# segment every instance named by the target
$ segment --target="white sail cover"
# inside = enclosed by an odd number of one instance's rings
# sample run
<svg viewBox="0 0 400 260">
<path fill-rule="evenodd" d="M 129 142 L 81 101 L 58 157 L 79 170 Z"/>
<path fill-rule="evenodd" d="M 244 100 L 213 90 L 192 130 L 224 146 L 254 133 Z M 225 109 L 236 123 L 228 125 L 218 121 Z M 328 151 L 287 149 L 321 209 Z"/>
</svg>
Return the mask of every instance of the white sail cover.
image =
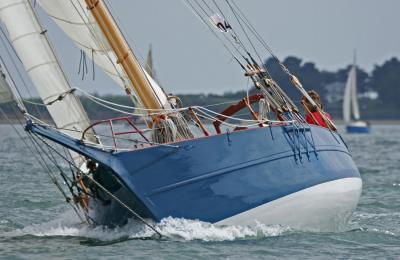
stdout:
<svg viewBox="0 0 400 260">
<path fill-rule="evenodd" d="M 0 18 L 8 31 L 10 40 L 24 67 L 35 86 L 41 98 L 45 104 L 52 103 L 46 106 L 56 126 L 61 129 L 72 129 L 76 131 L 68 131 L 60 130 L 64 133 L 77 139 L 81 139 L 81 132 L 91 124 L 78 98 L 72 94 L 66 94 L 71 88 L 62 70 L 43 30 L 33 10 L 29 0 L 0 0 Z M 78 162 L 79 156 L 72 152 L 75 162 Z M 61 95 L 65 96 L 60 101 L 54 101 Z"/>
<path fill-rule="evenodd" d="M 55 22 L 74 42 L 78 47 L 86 53 L 89 58 L 93 58 L 95 63 L 124 89 L 129 88 L 130 84 L 130 81 L 124 72 L 122 67 L 117 62 L 117 58 L 102 33 L 94 18 L 86 7 L 86 4 L 84 0 L 39 0 L 39 3 L 46 12 Z M 153 89 L 161 104 L 165 108 L 170 108 L 166 95 L 160 86 L 145 72 L 146 75 Z M 134 97 L 138 100 L 137 93 Z"/>
<path fill-rule="evenodd" d="M 352 113 L 353 111 L 353 116 L 355 120 L 359 120 L 360 116 L 358 104 L 357 96 L 356 67 L 357 66 L 353 65 L 349 73 L 345 87 L 343 102 L 343 118 L 345 122 L 350 122 Z"/>
</svg>

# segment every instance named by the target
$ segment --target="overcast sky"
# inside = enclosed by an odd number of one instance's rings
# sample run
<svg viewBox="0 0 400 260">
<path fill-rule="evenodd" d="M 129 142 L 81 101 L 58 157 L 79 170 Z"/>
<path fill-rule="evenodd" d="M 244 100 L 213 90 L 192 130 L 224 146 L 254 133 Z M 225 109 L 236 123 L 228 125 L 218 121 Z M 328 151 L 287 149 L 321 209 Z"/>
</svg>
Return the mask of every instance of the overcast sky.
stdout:
<svg viewBox="0 0 400 260">
<path fill-rule="evenodd" d="M 351 62 L 353 50 L 357 49 L 359 66 L 370 72 L 374 66 L 393 56 L 400 57 L 400 0 L 395 0 L 235 0 L 279 57 L 283 59 L 289 55 L 300 57 L 305 61 L 315 62 L 318 68 L 333 70 L 344 67 Z M 180 0 L 110 0 L 114 14 L 127 34 L 130 45 L 139 56 L 145 57 L 150 43 L 153 47 L 155 68 L 162 86 L 169 92 L 178 93 L 220 93 L 245 89 L 247 82 L 241 71 L 221 45 L 207 29 Z M 91 74 L 82 82 L 77 75 L 80 53 L 45 14 L 37 7 L 40 16 L 70 79 L 73 84 L 85 89 L 103 94 L 110 93 L 122 93 L 119 87 L 96 70 L 96 81 L 92 83 Z M 4 49 L 1 49 L 0 54 L 4 55 Z M 226 1 L 216 0 L 222 4 Z M 268 54 L 264 51 L 265 59 Z"/>
</svg>

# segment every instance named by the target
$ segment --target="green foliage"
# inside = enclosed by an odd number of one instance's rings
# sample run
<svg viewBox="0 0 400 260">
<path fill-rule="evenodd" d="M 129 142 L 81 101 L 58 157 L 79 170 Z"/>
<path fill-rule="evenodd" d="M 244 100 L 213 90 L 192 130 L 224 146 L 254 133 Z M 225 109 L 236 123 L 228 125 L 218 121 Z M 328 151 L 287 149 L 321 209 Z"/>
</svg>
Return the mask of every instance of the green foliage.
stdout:
<svg viewBox="0 0 400 260">
<path fill-rule="evenodd" d="M 377 64 L 370 75 L 362 69 L 358 68 L 357 78 L 358 86 L 358 91 L 361 93 L 370 90 L 378 91 L 379 97 L 376 101 L 364 98 L 360 99 L 361 116 L 365 119 L 400 119 L 400 104 L 399 100 L 400 92 L 400 62 L 397 58 L 393 58 L 378 66 Z M 306 89 L 313 89 L 319 92 L 323 100 L 326 110 L 335 118 L 341 118 L 342 108 L 341 99 L 328 103 L 326 99 L 327 94 L 326 85 L 336 82 L 341 82 L 344 87 L 351 64 L 335 72 L 329 71 L 319 70 L 313 62 L 304 62 L 299 58 L 291 56 L 285 59 L 284 63 L 291 72 L 298 77 Z M 221 95 L 213 94 L 189 94 L 179 95 L 183 102 L 184 106 L 191 106 L 195 105 L 206 106 L 216 104 L 220 105 L 209 107 L 219 112 L 229 106 L 229 102 L 239 101 L 247 95 L 245 90 L 234 92 L 228 92 Z M 299 92 L 290 83 L 287 75 L 283 72 L 279 65 L 274 59 L 271 58 L 265 61 L 269 73 L 272 77 L 287 93 L 294 101 L 298 103 L 300 96 Z M 122 114 L 112 111 L 97 104 L 85 97 L 80 97 L 81 101 L 89 116 L 93 120 L 103 119 L 116 117 Z M 29 112 L 41 118 L 49 120 L 51 119 L 44 106 L 37 106 L 26 103 Z M 100 98 L 116 103 L 131 106 L 133 106 L 131 100 L 126 96 L 121 96 L 107 95 Z M 2 106 L 10 117 L 14 117 L 13 111 L 8 107 Z M 30 101 L 41 103 L 37 98 Z M 251 95 L 255 90 L 254 88 L 250 92 Z"/>
<path fill-rule="evenodd" d="M 397 58 L 393 58 L 383 64 L 380 66 L 376 65 L 372 73 L 371 80 L 371 87 L 378 91 L 381 100 L 384 104 L 400 108 L 400 103 L 399 99 L 400 95 L 400 63 Z"/>
<path fill-rule="evenodd" d="M 366 119 L 399 119 L 400 117 L 398 110 L 400 106 L 399 98 L 400 94 L 400 62 L 396 57 L 385 62 L 380 66 L 376 65 L 371 74 L 369 74 L 360 68 L 357 69 L 357 78 L 358 92 L 363 93 L 370 90 L 377 91 L 380 97 L 376 100 L 372 100 L 364 98 L 359 100 L 360 104 L 362 117 Z M 337 82 L 341 82 L 344 88 L 351 65 L 334 72 L 319 70 L 314 63 L 308 62 L 303 63 L 301 59 L 294 57 L 287 57 L 283 62 L 290 72 L 298 77 L 306 89 L 314 89 L 320 94 L 326 109 L 336 118 L 342 118 L 342 104 L 340 100 L 329 104 L 326 99 L 328 93 L 325 86 Z M 265 63 L 271 76 L 288 94 L 295 102 L 299 97 L 299 93 L 290 83 L 288 77 L 282 70 L 277 62 L 273 58 L 269 58 Z"/>
</svg>

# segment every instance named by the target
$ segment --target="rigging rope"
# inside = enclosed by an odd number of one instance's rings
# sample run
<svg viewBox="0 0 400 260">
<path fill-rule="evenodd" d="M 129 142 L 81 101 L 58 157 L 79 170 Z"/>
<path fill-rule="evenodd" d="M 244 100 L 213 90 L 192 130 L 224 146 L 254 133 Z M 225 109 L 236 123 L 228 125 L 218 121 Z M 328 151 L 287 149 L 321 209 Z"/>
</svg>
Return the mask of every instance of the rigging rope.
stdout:
<svg viewBox="0 0 400 260">
<path fill-rule="evenodd" d="M 240 66 L 240 67 L 244 69 L 244 65 L 240 62 L 240 60 L 227 45 L 223 40 L 213 29 L 209 24 L 200 14 L 189 0 L 182 0 L 186 7 L 193 12 L 198 19 L 209 29 L 212 34 L 213 35 L 218 39 L 225 49 L 234 59 Z M 239 49 L 228 39 L 227 39 L 226 35 L 223 35 L 227 41 L 231 44 L 241 57 L 243 57 L 243 55 L 241 54 Z"/>
<path fill-rule="evenodd" d="M 48 174 L 49 177 L 53 183 L 57 188 L 65 199 L 65 202 L 71 206 L 76 214 L 79 218 L 81 221 L 85 221 L 84 219 L 79 212 L 79 210 L 76 205 L 72 204 L 71 198 L 69 198 L 59 183 L 56 177 L 52 174 L 50 169 L 48 165 L 47 168 L 49 169 Z M 42 153 L 46 154 L 43 150 L 42 148 L 40 150 L 36 147 L 41 147 L 38 143 L 33 136 L 34 135 L 28 134 L 30 137 L 30 138 L 34 144 L 35 149 L 40 155 L 41 159 L 45 162 L 45 160 L 42 154 Z"/>
<path fill-rule="evenodd" d="M 38 162 L 39 164 L 47 174 L 51 180 L 56 186 L 59 190 L 65 199 L 65 200 L 73 209 L 82 222 L 84 220 L 77 209 L 71 202 L 69 198 L 58 182 L 56 177 L 51 173 L 51 169 L 50 168 L 47 164 L 45 159 L 44 158 L 42 153 L 35 144 L 35 141 L 33 137 L 28 132 L 28 139 L 32 144 L 33 148 L 27 143 L 25 139 L 19 132 L 17 128 L 16 128 L 2 108 L 0 106 L 0 113 L 13 129 L 20 139 L 28 149 Z M 23 125 L 16 114 L 15 108 L 13 106 L 13 111 L 16 118 L 21 126 Z"/>
<path fill-rule="evenodd" d="M 19 57 L 10 41 L 10 40 L 5 33 L 1 25 L 0 26 L 0 31 L 2 35 L 2 37 L 0 37 L 0 39 L 8 56 L 12 63 L 14 68 L 17 73 L 20 80 L 21 80 L 22 84 L 27 92 L 31 99 L 33 96 L 30 91 L 15 61 L 13 56 L 8 48 L 6 43 L 7 42 L 11 49 L 13 50 L 15 57 L 17 57 L 20 62 L 22 63 L 22 62 Z M 40 117 L 44 117 L 43 116 L 40 111 L 40 109 L 36 106 L 34 106 L 37 113 Z M 19 90 L 15 87 L 15 88 L 20 96 L 22 101 L 22 96 Z M 13 83 L 14 81 L 14 86 L 16 86 L 14 80 L 12 79 Z M 6 40 L 6 42 L 4 41 L 3 36 Z M 3 62 L 2 60 L 3 64 L 6 64 Z"/>
<path fill-rule="evenodd" d="M 40 33 L 45 40 L 49 48 L 51 53 L 54 58 L 53 62 L 55 63 L 61 73 L 63 78 L 68 86 L 70 86 L 71 85 L 58 59 L 55 50 L 50 41 L 47 34 L 44 32 L 48 32 L 43 27 L 41 23 L 38 15 L 37 12 L 30 1 L 27 2 L 30 6 L 35 19 L 36 19 L 39 28 L 41 33 Z M 70 109 L 72 114 L 78 115 L 80 114 L 80 110 L 74 106 L 71 106 Z M 86 72 L 88 71 L 86 61 L 86 56 L 84 56 L 84 57 Z M 72 97 L 75 98 L 77 97 Z"/>
<path fill-rule="evenodd" d="M 65 157 L 58 151 L 43 139 L 44 138 L 36 137 L 44 144 L 61 158 L 71 165 L 73 167 L 81 174 L 89 179 L 94 183 L 101 189 L 106 193 L 119 204 L 123 207 L 134 216 L 140 220 L 143 223 L 150 228 L 161 238 L 162 234 L 157 230 L 155 226 L 151 224 L 143 218 L 136 212 L 122 201 L 116 196 L 113 194 L 107 189 L 93 178 L 93 177 L 79 169 L 74 163 L 70 161 Z"/>
<path fill-rule="evenodd" d="M 96 33 L 96 29 L 90 21 L 90 17 L 87 14 L 87 9 L 83 6 L 81 2 L 77 2 L 78 6 L 73 2 L 75 1 L 70 0 L 71 5 L 72 5 L 83 23 L 87 28 L 93 39 L 100 49 L 103 54 L 110 63 L 114 69 L 116 74 L 109 71 L 106 71 L 110 74 L 120 79 L 127 94 L 129 91 L 133 103 L 140 105 L 140 103 L 135 92 L 130 91 L 129 84 L 126 80 L 126 75 L 121 73 L 116 64 L 114 63 L 115 57 L 111 57 L 109 51 L 104 44 L 98 37 Z M 92 50 L 94 49 L 90 46 L 86 46 L 87 49 Z M 53 16 L 54 19 L 60 19 Z M 85 14 L 83 17 L 81 13 Z"/>
<path fill-rule="evenodd" d="M 82 50 L 80 50 L 80 59 L 79 63 L 78 76 L 81 72 L 82 73 L 82 77 L 81 80 L 84 80 L 85 75 L 89 72 L 88 71 L 86 59 L 86 55 L 84 51 Z"/>
<path fill-rule="evenodd" d="M 245 53 L 248 53 L 248 51 L 244 44 L 243 43 L 233 27 L 231 26 L 230 25 L 230 30 L 233 32 L 232 37 L 238 45 L 242 48 Z M 224 20 L 228 22 L 228 24 L 230 24 L 227 18 L 220 8 L 217 3 L 213 0 L 214 5 L 215 5 L 223 17 Z M 205 0 L 202 1 L 205 2 Z M 244 56 L 243 54 L 242 57 Z"/>
<path fill-rule="evenodd" d="M 139 61 L 139 60 L 136 55 L 126 38 L 120 27 L 120 24 L 115 21 L 117 21 L 114 16 L 106 2 L 104 2 L 104 5 L 111 17 L 115 22 L 115 24 L 120 33 L 128 47 L 130 53 L 134 58 L 138 63 Z M 145 71 L 144 66 L 140 65 L 139 67 L 144 76 L 144 77 L 147 82 L 150 87 L 151 85 L 151 90 L 161 106 L 163 107 L 164 105 L 160 98 L 157 94 L 153 87 L 152 82 L 151 84 L 150 80 Z M 167 96 L 163 88 L 160 87 L 163 93 Z"/>
<path fill-rule="evenodd" d="M 260 55 L 254 45 L 245 29 L 239 19 L 237 14 L 233 8 L 232 7 L 228 0 L 226 0 L 227 5 L 228 5 L 237 21 L 242 30 L 251 46 L 258 57 L 261 65 L 262 63 L 263 65 L 263 61 Z M 247 52 L 248 56 L 252 59 L 252 57 L 249 52 Z M 216 1 L 214 0 L 213 0 L 214 2 Z M 268 71 L 267 74 L 269 74 Z"/>
<path fill-rule="evenodd" d="M 232 0 L 232 6 L 229 1 L 230 0 L 225 0 L 227 4 L 231 10 L 237 21 L 257 55 L 260 58 L 262 65 L 263 63 L 257 51 L 244 27 L 242 24 L 242 21 L 246 26 L 253 34 L 256 38 L 270 54 L 279 64 L 283 72 L 289 76 L 290 81 L 300 92 L 304 96 L 309 100 L 312 105 L 314 102 L 308 94 L 297 77 L 292 74 L 289 70 L 283 63 L 274 53 L 270 47 L 257 31 L 244 14 L 240 9 L 236 3 Z M 290 100 L 287 95 L 282 91 L 281 91 L 279 86 L 276 86 L 278 90 L 274 87 L 272 88 L 275 93 L 288 108 L 290 113 L 292 113 L 291 108 L 288 104 L 294 106 L 293 102 L 286 102 Z M 330 119 L 322 115 L 323 118 L 331 124 L 336 131 L 336 127 Z M 219 10 L 223 14 L 222 10 L 219 7 L 215 0 L 212 0 Z M 197 5 L 207 14 L 200 4 L 195 0 L 194 0 Z M 202 0 L 210 10 L 212 10 L 204 0 Z M 246 50 L 247 54 L 251 57 L 249 58 L 253 60 L 250 53 Z M 250 65 L 251 63 L 247 59 L 242 56 Z M 269 76 L 267 69 L 266 71 L 267 75 Z M 242 67 L 244 69 L 243 65 L 239 63 Z M 319 111 L 323 112 L 320 108 Z M 236 36 L 238 35 L 234 32 Z M 259 74 L 260 79 L 262 79 Z"/>
<path fill-rule="evenodd" d="M 133 107 L 121 105 L 116 104 L 112 102 L 103 100 L 97 97 L 95 97 L 85 92 L 78 88 L 75 88 L 80 91 L 86 95 L 94 102 L 102 106 L 124 114 L 136 116 L 143 115 L 141 114 L 137 114 L 129 112 L 114 108 L 113 107 L 102 104 L 102 102 L 104 102 L 111 105 L 114 105 L 130 109 L 144 110 L 149 111 L 160 111 L 158 110 L 150 109 L 146 109 Z M 202 109 L 207 111 L 210 113 L 215 114 L 215 115 L 224 117 L 241 121 L 253 122 L 257 122 L 257 120 L 249 120 L 231 117 L 226 116 L 214 111 L 208 109 L 204 106 L 192 106 L 191 108 L 202 111 Z M 184 107 L 184 108 L 165 110 L 161 112 L 153 112 L 149 114 L 152 115 L 159 115 L 168 114 L 176 112 L 180 112 L 185 111 L 189 109 L 189 107 Z M 277 122 L 281 122 L 283 121 L 271 120 L 272 123 Z"/>
</svg>

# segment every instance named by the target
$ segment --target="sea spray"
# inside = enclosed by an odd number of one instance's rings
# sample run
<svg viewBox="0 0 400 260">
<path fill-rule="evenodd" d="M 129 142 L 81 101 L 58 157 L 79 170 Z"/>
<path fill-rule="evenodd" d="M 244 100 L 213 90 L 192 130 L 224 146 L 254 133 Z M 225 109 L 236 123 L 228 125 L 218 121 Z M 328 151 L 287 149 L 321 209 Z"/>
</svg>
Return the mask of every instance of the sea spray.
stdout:
<svg viewBox="0 0 400 260">
<path fill-rule="evenodd" d="M 188 240 L 218 241 L 229 241 L 241 239 L 254 239 L 272 236 L 277 236 L 290 230 L 290 228 L 277 225 L 269 226 L 254 222 L 254 225 L 244 226 L 225 226 L 213 225 L 213 224 L 196 220 L 190 220 L 179 218 L 174 218 L 170 217 L 162 220 L 157 226 L 163 235 L 172 238 Z"/>
<path fill-rule="evenodd" d="M 270 226 L 255 222 L 254 225 L 244 226 L 221 226 L 196 220 L 192 220 L 168 217 L 155 224 L 156 229 L 160 231 L 164 239 L 189 241 L 193 240 L 212 241 L 229 241 L 247 239 L 259 239 L 267 237 L 277 236 L 290 231 L 290 227 L 284 227 L 277 225 Z M 111 241 L 123 238 L 132 239 L 158 238 L 152 230 L 138 221 L 130 220 L 125 226 L 111 228 L 104 226 L 90 226 L 80 222 L 78 218 L 74 215 L 72 210 L 64 213 L 52 221 L 39 224 L 33 224 L 20 229 L 15 230 L 8 236 L 23 236 L 27 235 L 43 237 L 80 237 L 94 239 L 102 241 Z"/>
</svg>

